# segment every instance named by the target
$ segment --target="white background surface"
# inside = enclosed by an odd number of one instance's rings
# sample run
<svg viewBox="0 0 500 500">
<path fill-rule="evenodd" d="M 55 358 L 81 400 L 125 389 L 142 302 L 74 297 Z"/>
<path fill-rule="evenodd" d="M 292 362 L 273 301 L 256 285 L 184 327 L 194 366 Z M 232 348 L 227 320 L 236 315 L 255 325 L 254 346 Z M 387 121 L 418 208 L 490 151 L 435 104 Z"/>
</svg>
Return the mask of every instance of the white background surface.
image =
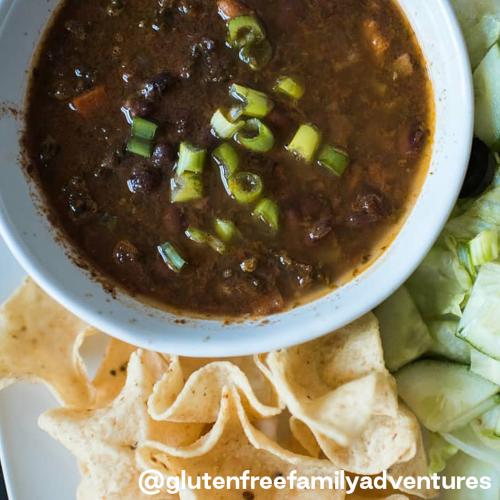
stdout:
<svg viewBox="0 0 500 500">
<path fill-rule="evenodd" d="M 9 500 L 74 500 L 79 476 L 75 460 L 70 453 L 37 427 L 38 416 L 44 411 L 58 405 L 45 386 L 21 383 L 11 386 L 0 392 L 0 453 Z M 0 237 L 0 303 L 5 300 L 21 282 L 25 274 L 11 255 Z"/>
</svg>

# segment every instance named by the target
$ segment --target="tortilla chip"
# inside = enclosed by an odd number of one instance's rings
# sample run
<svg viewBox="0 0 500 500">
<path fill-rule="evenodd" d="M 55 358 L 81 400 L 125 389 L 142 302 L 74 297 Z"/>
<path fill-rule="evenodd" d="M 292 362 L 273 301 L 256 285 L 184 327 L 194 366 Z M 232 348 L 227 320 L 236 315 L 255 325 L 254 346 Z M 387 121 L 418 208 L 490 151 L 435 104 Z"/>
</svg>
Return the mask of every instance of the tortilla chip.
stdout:
<svg viewBox="0 0 500 500">
<path fill-rule="evenodd" d="M 110 338 L 104 358 L 100 365 L 92 383 L 96 391 L 96 407 L 103 407 L 109 404 L 121 391 L 126 381 L 128 364 L 131 354 L 138 348 L 116 339 Z"/>
<path fill-rule="evenodd" d="M 139 350 L 130 356 L 125 386 L 115 400 L 107 408 L 93 409 L 80 409 L 60 408 L 46 412 L 39 419 L 40 427 L 58 440 L 76 456 L 84 472 L 84 480 L 78 492 L 82 499 L 94 494 L 93 498 L 109 500 L 128 499 L 133 500 L 144 497 L 138 489 L 138 478 L 140 473 L 135 460 L 135 450 L 140 442 L 150 439 L 158 439 L 172 446 L 182 446 L 197 439 L 201 433 L 202 427 L 198 425 L 189 425 L 152 421 L 147 412 L 147 399 L 152 390 L 154 384 L 167 368 L 165 361 L 159 354 Z M 156 498 L 171 498 L 167 494 Z"/>
<path fill-rule="evenodd" d="M 79 350 L 85 336 L 92 331 L 85 323 L 74 316 L 44 293 L 31 279 L 27 279 L 11 298 L 0 309 L 0 389 L 18 380 L 41 381 L 47 385 L 61 403 L 71 406 L 86 406 L 91 402 L 94 396 Z"/>
<path fill-rule="evenodd" d="M 404 477 L 423 477 L 428 476 L 428 463 L 423 442 L 422 434 L 418 426 L 418 434 L 416 440 L 416 452 L 412 458 L 406 461 L 402 461 L 389 469 L 388 472 L 393 478 Z M 405 490 L 404 488 L 400 488 L 403 492 L 423 498 L 435 498 L 439 493 L 433 488 L 424 488 L 417 490 Z M 411 414 L 409 410 L 407 410 L 408 414 Z"/>
<path fill-rule="evenodd" d="M 295 438 L 307 452 L 311 456 L 317 458 L 321 455 L 321 449 L 316 438 L 308 426 L 303 422 L 295 417 L 292 416 L 289 421 L 289 424 L 291 432 Z"/>
<path fill-rule="evenodd" d="M 280 413 L 284 407 L 276 396 L 273 405 L 266 405 L 258 399 L 246 374 L 237 366 L 229 361 L 217 361 L 201 366 L 204 361 L 184 358 L 178 359 L 171 356 L 169 370 L 155 386 L 148 405 L 151 416 L 157 420 L 167 420 L 173 422 L 185 422 L 212 423 L 217 420 L 223 388 L 227 386 L 234 387 L 241 395 L 246 410 L 252 417 L 259 418 L 269 417 Z M 184 365 L 191 374 L 184 384 Z M 244 364 L 254 364 L 253 359 L 249 358 Z M 259 368 L 253 368 L 254 373 Z M 239 358 L 240 364 L 244 362 Z"/>
<path fill-rule="evenodd" d="M 373 415 L 397 415 L 397 395 L 394 381 L 384 365 L 377 320 L 372 314 L 368 314 L 350 325 L 323 338 L 298 346 L 268 354 L 265 361 L 271 372 L 274 382 L 291 413 L 314 431 L 323 435 L 343 446 L 347 446 L 353 440 L 362 433 Z"/>
<path fill-rule="evenodd" d="M 379 474 L 398 462 L 410 460 L 416 454 L 416 442 L 419 432 L 418 424 L 415 418 L 404 409 L 402 409 L 396 418 L 376 415 L 371 418 L 368 425 L 358 438 L 353 440 L 349 446 L 343 447 L 321 434 L 313 432 L 322 451 L 333 464 L 342 469 L 356 474 L 371 475 Z"/>
<path fill-rule="evenodd" d="M 286 475 L 292 470 L 296 470 L 298 475 L 311 476 L 334 476 L 336 469 L 327 461 L 301 456 L 284 449 L 279 446 L 251 424 L 245 411 L 237 388 L 233 385 L 223 388 L 220 409 L 216 421 L 210 431 L 191 445 L 183 447 L 169 446 L 157 441 L 148 441 L 138 448 L 138 461 L 144 469 L 156 469 L 167 475 L 178 474 L 183 470 L 195 480 L 197 476 L 207 473 L 212 476 L 240 476 L 246 469 L 254 476 L 271 476 Z M 251 492 L 258 498 L 289 499 L 297 498 L 304 499 L 344 499 L 344 491 L 311 490 L 313 491 L 265 489 L 257 488 Z M 221 491 L 211 490 L 191 491 L 195 498 L 207 500 L 214 498 L 242 499 L 242 490 L 233 489 Z"/>
</svg>

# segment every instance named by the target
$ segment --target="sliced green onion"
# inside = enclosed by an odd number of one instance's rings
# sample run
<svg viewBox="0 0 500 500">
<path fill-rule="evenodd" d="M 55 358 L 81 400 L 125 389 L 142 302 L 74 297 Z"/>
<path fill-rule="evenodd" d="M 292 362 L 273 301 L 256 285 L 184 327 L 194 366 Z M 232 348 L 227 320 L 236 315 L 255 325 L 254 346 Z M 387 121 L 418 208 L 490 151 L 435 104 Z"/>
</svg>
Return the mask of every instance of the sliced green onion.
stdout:
<svg viewBox="0 0 500 500">
<path fill-rule="evenodd" d="M 227 193 L 231 195 L 228 185 L 228 178 L 238 170 L 239 162 L 239 157 L 235 148 L 228 143 L 221 143 L 212 153 L 212 157 L 217 166 L 218 166 L 222 183 Z"/>
<path fill-rule="evenodd" d="M 318 158 L 318 163 L 322 166 L 327 168 L 331 171 L 338 176 L 341 176 L 350 163 L 350 158 L 348 154 L 342 150 L 329 145 L 325 145 L 320 151 Z"/>
<path fill-rule="evenodd" d="M 243 108 L 243 106 L 233 106 L 229 111 L 228 116 L 229 114 L 229 118 L 233 121 L 237 120 L 244 115 Z"/>
<path fill-rule="evenodd" d="M 253 71 L 259 71 L 269 63 L 272 58 L 272 47 L 268 40 L 262 40 L 261 42 L 253 44 L 246 45 L 239 50 L 239 59 L 250 67 Z"/>
<path fill-rule="evenodd" d="M 232 121 L 226 117 L 225 112 L 220 108 L 216 110 L 211 120 L 211 125 L 213 130 L 218 137 L 224 139 L 228 139 L 232 137 L 236 132 L 244 126 L 244 120 Z"/>
<path fill-rule="evenodd" d="M 146 140 L 150 141 L 154 139 L 158 126 L 154 123 L 143 118 L 137 116 L 133 118 L 131 130 L 133 136 Z"/>
<path fill-rule="evenodd" d="M 243 15 L 231 19 L 227 22 L 228 34 L 228 39 L 227 41 L 230 46 L 234 48 L 240 48 L 247 45 L 257 43 L 265 39 L 265 34 L 264 30 L 258 18 L 254 15 Z"/>
<path fill-rule="evenodd" d="M 193 145 L 187 142 L 181 142 L 179 149 L 179 156 L 176 171 L 177 175 L 182 175 L 184 172 L 201 173 L 204 167 L 206 155 L 206 150 Z"/>
<path fill-rule="evenodd" d="M 133 136 L 129 140 L 125 149 L 129 152 L 146 158 L 150 158 L 152 153 L 152 142 Z"/>
<path fill-rule="evenodd" d="M 174 203 L 185 202 L 201 198 L 203 195 L 203 185 L 201 175 L 191 172 L 186 172 L 181 175 L 177 175 L 171 179 L 171 202 Z"/>
<path fill-rule="evenodd" d="M 186 263 L 187 263 L 173 245 L 169 242 L 165 242 L 157 247 L 159 253 L 163 260 L 172 271 L 176 272 L 180 272 Z"/>
<path fill-rule="evenodd" d="M 259 118 L 265 117 L 272 109 L 274 105 L 273 101 L 264 93 L 238 84 L 232 84 L 229 89 L 230 96 L 244 104 L 239 108 L 242 115 Z M 237 119 L 231 115 L 232 119 Z"/>
<path fill-rule="evenodd" d="M 311 124 L 304 124 L 300 126 L 292 140 L 288 145 L 287 149 L 294 154 L 302 158 L 307 162 L 311 162 L 313 159 L 321 139 L 321 134 L 318 128 Z"/>
<path fill-rule="evenodd" d="M 267 226 L 275 232 L 279 230 L 279 208 L 277 204 L 272 200 L 267 198 L 263 198 L 257 205 L 253 212 L 253 216 L 265 223 Z"/>
<path fill-rule="evenodd" d="M 270 151 L 274 145 L 274 137 L 272 131 L 260 120 L 256 118 L 252 118 L 245 122 L 245 127 L 235 134 L 234 139 L 237 143 L 252 151 L 264 153 Z"/>
<path fill-rule="evenodd" d="M 261 177 L 256 174 L 249 172 L 238 172 L 231 176 L 228 181 L 228 185 L 231 196 L 240 203 L 247 204 L 253 203 L 261 196 L 263 189 L 263 183 Z"/>
<path fill-rule="evenodd" d="M 186 237 L 190 239 L 192 241 L 199 244 L 204 243 L 206 243 L 208 234 L 203 231 L 194 227 L 190 226 L 185 232 Z"/>
<path fill-rule="evenodd" d="M 474 279 L 477 274 L 475 267 L 473 263 L 469 245 L 466 243 L 461 242 L 457 244 L 456 249 L 458 258 L 460 262 Z"/>
<path fill-rule="evenodd" d="M 236 172 L 238 168 L 239 164 L 239 157 L 237 152 L 235 148 L 228 143 L 221 143 L 217 148 L 213 150 L 212 157 L 217 164 L 224 167 L 224 170 L 227 176 L 228 177 Z"/>
<path fill-rule="evenodd" d="M 497 259 L 499 254 L 498 237 L 498 232 L 495 230 L 484 230 L 469 242 L 469 247 L 473 266 L 480 266 L 486 263 Z"/>
<path fill-rule="evenodd" d="M 206 244 L 219 254 L 225 253 L 226 248 L 222 241 L 206 232 L 196 228 L 190 226 L 185 232 L 185 235 L 192 241 L 199 244 Z"/>
<path fill-rule="evenodd" d="M 277 81 L 274 87 L 274 91 L 281 93 L 295 100 L 301 99 L 304 94 L 305 90 L 303 86 L 291 77 L 283 76 L 277 79 Z"/>
<path fill-rule="evenodd" d="M 226 219 L 216 218 L 214 221 L 214 227 L 215 231 L 219 238 L 225 242 L 230 242 L 237 233 L 237 229 L 235 225 L 232 221 Z"/>
</svg>

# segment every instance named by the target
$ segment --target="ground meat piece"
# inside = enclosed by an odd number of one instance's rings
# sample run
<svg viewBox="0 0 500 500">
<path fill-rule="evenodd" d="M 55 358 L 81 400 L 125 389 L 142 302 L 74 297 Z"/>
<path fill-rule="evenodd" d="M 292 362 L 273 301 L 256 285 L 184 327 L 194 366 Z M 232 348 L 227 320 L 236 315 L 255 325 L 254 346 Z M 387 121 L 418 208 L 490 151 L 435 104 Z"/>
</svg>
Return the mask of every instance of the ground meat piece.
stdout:
<svg viewBox="0 0 500 500">
<path fill-rule="evenodd" d="M 352 211 L 348 216 L 347 221 L 349 225 L 358 226 L 369 224 L 385 218 L 389 215 L 391 211 L 389 202 L 383 194 L 374 190 L 360 193 L 354 198 L 351 207 Z"/>
<path fill-rule="evenodd" d="M 217 0 L 217 6 L 218 12 L 221 18 L 225 20 L 231 19 L 236 17 L 250 13 L 251 9 L 242 2 L 238 0 Z"/>
</svg>

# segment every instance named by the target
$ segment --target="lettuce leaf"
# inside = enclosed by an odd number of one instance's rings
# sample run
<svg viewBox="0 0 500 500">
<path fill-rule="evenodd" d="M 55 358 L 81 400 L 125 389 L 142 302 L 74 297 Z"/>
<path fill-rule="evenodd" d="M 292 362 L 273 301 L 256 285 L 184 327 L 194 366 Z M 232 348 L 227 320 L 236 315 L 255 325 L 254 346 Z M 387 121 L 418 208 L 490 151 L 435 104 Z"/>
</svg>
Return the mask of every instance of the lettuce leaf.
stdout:
<svg viewBox="0 0 500 500">
<path fill-rule="evenodd" d="M 443 321 L 442 320 L 429 322 L 429 331 L 434 341 L 430 351 L 431 354 L 435 354 L 463 364 L 469 364 L 471 348 L 469 344 L 456 336 L 458 329 L 458 321 Z"/>
<path fill-rule="evenodd" d="M 450 315 L 459 318 L 462 313 L 461 308 L 472 286 L 472 281 L 468 272 L 461 264 L 456 254 L 449 249 L 437 244 L 430 252 L 406 284 L 409 291 L 424 319 L 439 319 Z"/>
</svg>

